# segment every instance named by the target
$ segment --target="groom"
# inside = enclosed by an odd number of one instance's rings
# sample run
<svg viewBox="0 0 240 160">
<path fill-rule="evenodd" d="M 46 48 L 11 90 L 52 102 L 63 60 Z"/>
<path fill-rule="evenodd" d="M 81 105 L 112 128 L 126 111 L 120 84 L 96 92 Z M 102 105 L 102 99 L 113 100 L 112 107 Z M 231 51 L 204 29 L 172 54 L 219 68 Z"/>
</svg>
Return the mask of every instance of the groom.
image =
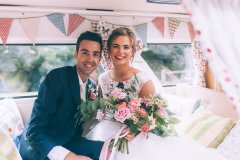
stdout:
<svg viewBox="0 0 240 160">
<path fill-rule="evenodd" d="M 56 69 L 50 71 L 41 85 L 38 94 L 38 96 L 35 102 L 30 120 L 26 126 L 24 132 L 21 137 L 20 144 L 20 153 L 23 159 L 24 160 L 92 160 L 90 159 L 98 160 L 98 159 L 103 143 L 99 141 L 91 141 L 81 137 L 82 131 L 82 126 L 75 126 L 76 120 L 75 115 L 77 111 L 77 106 L 81 103 L 81 99 L 87 99 L 89 94 L 87 87 L 90 85 L 96 86 L 94 82 L 88 77 L 96 68 L 100 61 L 103 46 L 102 43 L 102 39 L 98 34 L 87 31 L 81 34 L 78 39 L 74 56 L 76 60 L 76 66 L 69 66 Z"/>
</svg>

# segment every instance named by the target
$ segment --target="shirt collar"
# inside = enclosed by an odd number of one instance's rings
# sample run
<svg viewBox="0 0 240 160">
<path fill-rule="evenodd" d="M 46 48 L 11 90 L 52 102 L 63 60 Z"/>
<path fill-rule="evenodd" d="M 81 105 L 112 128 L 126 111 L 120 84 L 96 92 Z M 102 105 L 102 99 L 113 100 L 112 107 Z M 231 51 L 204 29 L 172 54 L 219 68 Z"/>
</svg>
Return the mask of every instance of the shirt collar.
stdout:
<svg viewBox="0 0 240 160">
<path fill-rule="evenodd" d="M 87 79 L 85 83 L 83 82 L 79 74 L 78 73 L 77 71 L 79 82 L 80 87 L 82 85 L 85 87 L 87 83 L 88 79 Z"/>
</svg>

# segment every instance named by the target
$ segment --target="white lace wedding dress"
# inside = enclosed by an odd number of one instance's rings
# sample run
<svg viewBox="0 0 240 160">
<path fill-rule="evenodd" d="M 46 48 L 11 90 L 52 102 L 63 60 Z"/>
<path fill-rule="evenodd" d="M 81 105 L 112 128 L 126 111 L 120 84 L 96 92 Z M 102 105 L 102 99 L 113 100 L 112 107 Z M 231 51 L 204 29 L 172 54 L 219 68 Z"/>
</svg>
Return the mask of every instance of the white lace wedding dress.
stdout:
<svg viewBox="0 0 240 160">
<path fill-rule="evenodd" d="M 129 142 L 129 150 L 130 154 L 116 152 L 115 156 L 115 160 L 225 160 L 218 152 L 213 149 L 208 149 L 202 146 L 193 140 L 189 138 L 185 137 L 167 137 L 163 138 L 151 133 L 150 132 L 148 139 L 139 134 L 133 140 Z M 121 124 L 113 120 L 111 113 L 108 113 L 104 120 L 100 121 L 97 125 L 92 128 L 90 132 L 85 137 L 92 140 L 97 140 L 104 141 L 113 135 L 121 128 Z M 107 98 L 113 89 L 120 83 L 112 80 L 108 71 L 99 77 L 99 83 L 102 89 L 103 97 Z M 133 96 L 138 97 L 138 94 L 144 84 L 149 80 L 148 76 L 140 72 L 127 81 L 123 82 L 124 88 L 128 88 L 133 85 L 137 89 Z"/>
</svg>

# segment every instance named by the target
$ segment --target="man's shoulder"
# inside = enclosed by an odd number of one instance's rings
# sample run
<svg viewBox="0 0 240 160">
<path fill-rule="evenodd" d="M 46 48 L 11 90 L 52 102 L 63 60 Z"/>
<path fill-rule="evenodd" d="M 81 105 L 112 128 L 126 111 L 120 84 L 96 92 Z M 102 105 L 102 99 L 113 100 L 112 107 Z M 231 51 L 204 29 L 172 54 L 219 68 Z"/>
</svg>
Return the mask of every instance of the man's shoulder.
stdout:
<svg viewBox="0 0 240 160">
<path fill-rule="evenodd" d="M 48 75 L 52 75 L 59 74 L 67 73 L 74 70 L 74 66 L 63 66 L 65 67 L 61 67 L 53 69 L 48 73 Z"/>
</svg>

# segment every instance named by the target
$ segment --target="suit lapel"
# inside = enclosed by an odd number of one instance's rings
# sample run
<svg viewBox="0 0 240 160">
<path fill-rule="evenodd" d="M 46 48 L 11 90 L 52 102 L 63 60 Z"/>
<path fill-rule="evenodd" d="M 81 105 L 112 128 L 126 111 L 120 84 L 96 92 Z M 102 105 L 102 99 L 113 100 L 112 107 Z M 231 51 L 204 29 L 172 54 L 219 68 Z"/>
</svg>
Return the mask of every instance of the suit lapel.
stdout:
<svg viewBox="0 0 240 160">
<path fill-rule="evenodd" d="M 89 99 L 89 93 L 90 95 L 89 90 L 89 85 L 91 85 L 91 82 L 89 78 L 87 79 L 86 90 L 86 99 Z"/>
<path fill-rule="evenodd" d="M 75 104 L 76 102 L 79 106 L 80 102 L 80 88 L 78 76 L 76 68 L 76 66 L 73 66 L 71 70 L 70 69 L 69 82 L 71 87 L 70 87 L 74 98 Z"/>
</svg>

